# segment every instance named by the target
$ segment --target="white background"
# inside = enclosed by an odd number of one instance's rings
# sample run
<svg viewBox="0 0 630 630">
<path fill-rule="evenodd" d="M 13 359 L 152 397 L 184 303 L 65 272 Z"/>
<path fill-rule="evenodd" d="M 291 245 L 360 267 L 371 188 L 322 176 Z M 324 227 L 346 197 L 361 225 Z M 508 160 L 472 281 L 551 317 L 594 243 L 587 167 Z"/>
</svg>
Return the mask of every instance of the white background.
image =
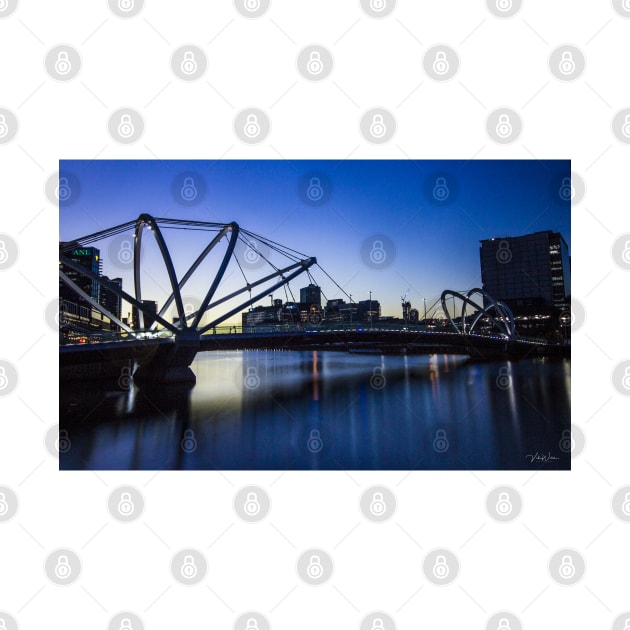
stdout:
<svg viewBox="0 0 630 630">
<path fill-rule="evenodd" d="M 483 628 L 495 610 L 512 610 L 528 628 L 608 628 L 619 613 L 630 608 L 627 574 L 630 563 L 629 527 L 612 513 L 609 500 L 618 487 L 630 483 L 628 401 L 613 388 L 610 376 L 614 365 L 627 358 L 628 277 L 611 256 L 611 244 L 627 229 L 629 147 L 617 141 L 609 126 L 616 111 L 629 105 L 627 61 L 630 57 L 630 21 L 616 14 L 610 2 L 526 1 L 516 17 L 499 20 L 480 0 L 444 2 L 401 0 L 392 15 L 378 21 L 363 14 L 358 1 L 273 1 L 269 12 L 257 20 L 245 20 L 227 0 L 214 2 L 149 0 L 140 15 L 125 21 L 111 13 L 105 1 L 21 2 L 15 14 L 0 21 L 0 106 L 14 110 L 21 124 L 16 139 L 0 148 L 0 230 L 17 240 L 21 253 L 16 265 L 0 273 L 2 298 L 0 358 L 11 361 L 19 371 L 19 387 L 0 401 L 0 484 L 14 488 L 21 502 L 17 517 L 0 525 L 0 609 L 12 613 L 24 630 L 53 626 L 66 629 L 104 628 L 118 610 L 135 610 L 149 628 L 230 628 L 239 613 L 253 608 L 267 615 L 275 630 L 355 628 L 370 610 L 386 610 L 401 628 Z M 572 472 L 413 472 L 290 472 L 178 472 L 62 473 L 44 446 L 44 433 L 57 422 L 57 335 L 45 324 L 44 309 L 58 295 L 56 266 L 58 211 L 44 196 L 44 183 L 63 158 L 346 158 L 568 158 L 586 183 L 586 195 L 572 210 L 572 293 L 586 306 L 586 323 L 573 334 L 572 377 L 573 421 L 586 435 L 585 449 L 573 459 Z M 313 588 L 300 583 L 293 568 L 299 552 L 312 545 L 328 549 L 335 559 L 335 574 L 329 584 Z M 457 552 L 462 566 L 457 582 L 441 589 L 426 582 L 420 566 L 425 553 L 441 545 Z M 375 483 L 391 487 L 398 497 L 396 517 L 379 526 L 363 519 L 357 506 L 361 490 Z M 169 574 L 170 557 L 182 546 L 203 549 L 209 564 L 208 576 L 200 586 L 182 587 Z M 333 51 L 336 69 L 322 84 L 305 82 L 294 68 L 297 52 L 309 43 L 322 43 Z M 267 520 L 253 525 L 239 521 L 232 508 L 233 494 L 250 482 L 268 489 L 273 504 Z M 47 552 L 63 546 L 77 550 L 84 564 L 80 579 L 66 589 L 50 583 L 42 569 Z M 137 144 L 122 147 L 109 138 L 105 122 L 114 108 L 135 106 L 145 116 L 146 132 Z M 147 503 L 142 518 L 125 526 L 112 519 L 105 508 L 108 493 L 120 483 L 139 487 Z M 262 107 L 272 119 L 272 133 L 259 147 L 241 144 L 231 129 L 235 113 L 248 106 Z M 560 547 L 574 547 L 586 557 L 586 576 L 577 586 L 561 587 L 548 576 L 547 559 Z M 188 84 L 175 78 L 168 63 L 174 48 L 192 42 L 206 50 L 210 66 L 203 80 Z M 44 54 L 59 42 L 76 46 L 84 59 L 81 74 L 69 83 L 56 83 L 44 72 Z M 511 524 L 496 524 L 485 512 L 486 493 L 502 483 L 516 486 L 524 498 L 524 512 Z M 462 61 L 458 76 L 445 83 L 434 83 L 422 70 L 422 51 L 438 42 L 455 47 Z M 362 140 L 358 124 L 362 111 L 380 105 L 393 111 L 399 125 L 395 139 L 382 147 Z M 516 143 L 499 147 L 487 137 L 484 122 L 491 109 L 506 105 L 521 113 L 524 132 Z M 562 42 L 579 46 L 587 58 L 586 72 L 574 82 L 561 83 L 548 71 L 547 57 Z"/>
</svg>

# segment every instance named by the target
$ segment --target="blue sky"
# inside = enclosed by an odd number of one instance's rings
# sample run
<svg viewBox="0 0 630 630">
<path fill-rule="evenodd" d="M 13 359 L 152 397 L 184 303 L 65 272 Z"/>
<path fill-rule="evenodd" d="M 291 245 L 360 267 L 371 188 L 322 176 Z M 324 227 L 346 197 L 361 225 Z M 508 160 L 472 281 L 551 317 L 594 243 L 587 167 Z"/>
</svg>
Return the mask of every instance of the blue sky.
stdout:
<svg viewBox="0 0 630 630">
<path fill-rule="evenodd" d="M 178 161 L 60 161 L 60 177 L 65 177 L 73 192 L 68 201 L 60 203 L 60 240 L 68 240 L 135 219 L 141 212 L 172 218 L 219 222 L 236 221 L 239 225 L 306 254 L 316 256 L 322 267 L 357 300 L 372 297 L 381 302 L 383 314 L 400 315 L 400 296 L 409 289 L 409 300 L 421 310 L 424 297 L 431 304 L 445 288 L 460 290 L 480 286 L 479 239 L 514 236 L 548 229 L 561 232 L 570 247 L 570 203 L 558 194 L 570 175 L 570 160 L 438 161 L 385 160 L 307 161 L 266 160 Z M 203 245 L 204 234 L 167 229 L 164 234 L 181 276 Z M 161 301 L 166 297 L 167 277 L 148 237 L 143 298 Z M 192 278 L 187 291 L 201 299 L 219 259 L 211 260 L 200 278 Z M 106 243 L 101 245 L 105 274 L 123 276 L 125 289 L 132 293 L 132 274 L 110 264 Z M 221 294 L 245 283 L 236 266 L 232 265 Z M 328 298 L 343 297 L 317 268 L 313 272 Z M 386 255 L 383 264 L 372 264 L 369 257 L 376 241 L 382 241 Z M 187 200 L 180 193 L 192 177 L 195 199 Z M 292 283 L 294 296 L 309 280 L 305 277 Z M 246 276 L 251 281 L 262 275 L 256 269 Z M 280 267 L 282 259 L 271 259 Z"/>
</svg>

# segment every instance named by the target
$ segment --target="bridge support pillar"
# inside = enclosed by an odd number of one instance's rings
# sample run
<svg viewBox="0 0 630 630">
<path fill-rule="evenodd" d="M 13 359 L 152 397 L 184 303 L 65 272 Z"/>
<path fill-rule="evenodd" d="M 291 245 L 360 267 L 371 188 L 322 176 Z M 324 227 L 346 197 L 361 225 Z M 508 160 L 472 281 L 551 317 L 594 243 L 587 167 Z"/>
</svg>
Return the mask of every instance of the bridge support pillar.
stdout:
<svg viewBox="0 0 630 630">
<path fill-rule="evenodd" d="M 138 360 L 138 366 L 133 376 L 134 380 L 139 383 L 184 383 L 194 385 L 197 379 L 190 366 L 200 348 L 200 334 L 195 330 L 187 329 L 178 333 L 173 344 L 163 345 L 158 346 L 156 352 L 147 357 L 142 358 Z"/>
</svg>

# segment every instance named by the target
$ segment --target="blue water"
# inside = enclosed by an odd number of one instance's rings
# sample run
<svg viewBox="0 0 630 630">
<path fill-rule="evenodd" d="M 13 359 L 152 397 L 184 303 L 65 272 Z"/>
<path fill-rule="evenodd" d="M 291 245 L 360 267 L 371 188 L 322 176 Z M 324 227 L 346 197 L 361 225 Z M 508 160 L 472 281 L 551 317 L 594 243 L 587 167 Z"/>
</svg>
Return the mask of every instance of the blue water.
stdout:
<svg viewBox="0 0 630 630">
<path fill-rule="evenodd" d="M 478 363 L 459 356 L 399 356 L 357 355 L 335 352 L 248 351 L 200 353 L 193 365 L 198 384 L 191 390 L 162 387 L 151 389 L 125 386 L 126 382 L 108 388 L 62 388 L 60 428 L 67 430 L 71 448 L 60 456 L 61 469 L 400 469 L 570 469 L 570 456 L 565 441 L 570 427 L 570 360 L 531 359 Z"/>
</svg>

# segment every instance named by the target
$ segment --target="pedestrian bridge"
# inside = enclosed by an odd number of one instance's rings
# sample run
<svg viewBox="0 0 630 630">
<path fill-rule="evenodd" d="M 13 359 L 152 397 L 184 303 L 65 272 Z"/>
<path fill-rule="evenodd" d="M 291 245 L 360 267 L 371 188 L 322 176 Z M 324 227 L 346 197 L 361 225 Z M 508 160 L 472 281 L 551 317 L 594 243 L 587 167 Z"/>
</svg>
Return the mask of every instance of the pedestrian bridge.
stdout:
<svg viewBox="0 0 630 630">
<path fill-rule="evenodd" d="M 225 224 L 161 218 L 142 213 L 136 220 L 60 244 L 59 275 L 61 282 L 115 324 L 119 331 L 109 334 L 90 335 L 86 343 L 65 343 L 60 346 L 61 379 L 107 378 L 125 368 L 137 382 L 194 382 L 195 378 L 190 366 L 199 351 L 262 349 L 280 350 L 297 349 L 337 350 L 358 352 L 417 353 L 437 352 L 468 355 L 480 359 L 557 352 L 557 348 L 537 339 L 522 339 L 516 334 L 513 316 L 508 306 L 478 288 L 463 292 L 444 290 L 439 301 L 443 315 L 435 328 L 375 322 L 368 324 L 346 324 L 306 323 L 228 334 L 221 333 L 221 324 L 280 288 L 290 291 L 290 282 L 304 273 L 313 281 L 310 269 L 318 264 L 316 259 L 241 228 L 236 222 Z M 120 286 L 72 259 L 70 251 L 102 243 L 122 234 L 129 234 L 129 245 L 125 250 L 133 253 L 134 294 L 129 294 Z M 156 241 L 168 278 L 170 293 L 155 313 L 143 301 L 141 264 L 143 236 L 146 228 Z M 162 231 L 170 229 L 208 232 L 209 240 L 190 266 L 179 276 Z M 182 291 L 206 258 L 222 241 L 226 241 L 225 252 L 199 306 L 191 312 L 185 310 Z M 88 279 L 127 302 L 138 313 L 135 326 L 122 320 L 82 289 L 79 278 Z M 262 263 L 262 277 L 248 278 L 242 262 L 235 253 L 239 243 Z M 239 269 L 245 279 L 241 287 L 220 296 L 218 290 L 230 265 Z M 167 320 L 167 311 L 174 305 L 177 313 L 175 321 Z M 320 267 L 322 271 L 343 295 L 349 295 Z M 145 327 L 146 317 L 151 317 L 152 323 Z"/>
</svg>

